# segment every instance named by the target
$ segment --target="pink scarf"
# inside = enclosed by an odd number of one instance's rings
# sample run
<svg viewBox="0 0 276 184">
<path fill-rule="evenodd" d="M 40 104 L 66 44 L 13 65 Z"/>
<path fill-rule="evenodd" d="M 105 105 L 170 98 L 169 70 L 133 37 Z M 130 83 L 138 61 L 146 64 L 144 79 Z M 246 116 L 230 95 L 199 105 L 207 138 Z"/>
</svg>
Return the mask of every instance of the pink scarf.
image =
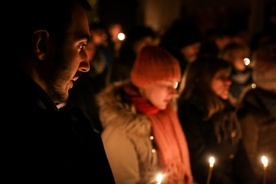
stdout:
<svg viewBox="0 0 276 184">
<path fill-rule="evenodd" d="M 171 184 L 176 184 L 180 183 L 191 184 L 193 183 L 193 179 L 190 166 L 189 154 L 186 139 L 184 133 L 177 117 L 176 113 L 169 104 L 166 110 L 161 111 L 141 97 L 138 93 L 134 88 L 130 86 L 126 86 L 125 89 L 126 95 L 126 99 L 132 102 L 136 108 L 138 112 L 142 113 L 147 115 L 152 122 L 153 133 L 155 138 L 156 143 L 158 147 L 158 156 L 160 165 L 164 168 L 166 183 Z"/>
</svg>

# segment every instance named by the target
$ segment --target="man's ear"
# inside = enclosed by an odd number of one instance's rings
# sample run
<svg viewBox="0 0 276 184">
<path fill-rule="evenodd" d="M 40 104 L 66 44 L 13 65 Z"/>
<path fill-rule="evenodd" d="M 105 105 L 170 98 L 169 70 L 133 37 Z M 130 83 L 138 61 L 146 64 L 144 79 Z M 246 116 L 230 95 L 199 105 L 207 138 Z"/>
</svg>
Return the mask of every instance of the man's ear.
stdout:
<svg viewBox="0 0 276 184">
<path fill-rule="evenodd" d="M 44 30 L 38 30 L 33 33 L 32 40 L 33 50 L 36 56 L 39 60 L 44 60 L 47 50 L 47 41 L 49 37 L 49 35 L 48 31 Z"/>
</svg>

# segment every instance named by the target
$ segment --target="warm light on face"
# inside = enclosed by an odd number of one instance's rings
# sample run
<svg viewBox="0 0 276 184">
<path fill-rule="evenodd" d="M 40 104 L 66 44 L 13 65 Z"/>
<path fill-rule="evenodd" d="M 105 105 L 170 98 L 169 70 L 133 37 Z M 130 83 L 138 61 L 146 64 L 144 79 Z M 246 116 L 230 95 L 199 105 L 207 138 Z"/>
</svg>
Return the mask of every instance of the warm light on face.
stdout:
<svg viewBox="0 0 276 184">
<path fill-rule="evenodd" d="M 179 82 L 171 81 L 160 81 L 156 83 L 158 85 L 164 88 L 171 89 L 175 89 L 173 90 L 177 89 L 177 88 L 179 84 Z"/>
<path fill-rule="evenodd" d="M 209 160 L 209 166 L 212 167 L 214 166 L 215 161 L 214 157 L 210 157 Z"/>
<path fill-rule="evenodd" d="M 174 87 L 173 85 L 174 89 L 177 89 L 179 83 L 178 82 L 174 82 Z"/>
<path fill-rule="evenodd" d="M 266 156 L 262 156 L 261 158 L 261 162 L 262 162 L 264 168 L 266 168 L 268 165 L 268 160 Z"/>
<path fill-rule="evenodd" d="M 229 98 L 229 89 L 232 83 L 231 79 L 230 78 L 230 74 L 231 70 L 227 69 L 225 69 L 217 71 L 212 80 L 210 86 L 213 92 L 219 97 L 225 100 Z"/>
</svg>

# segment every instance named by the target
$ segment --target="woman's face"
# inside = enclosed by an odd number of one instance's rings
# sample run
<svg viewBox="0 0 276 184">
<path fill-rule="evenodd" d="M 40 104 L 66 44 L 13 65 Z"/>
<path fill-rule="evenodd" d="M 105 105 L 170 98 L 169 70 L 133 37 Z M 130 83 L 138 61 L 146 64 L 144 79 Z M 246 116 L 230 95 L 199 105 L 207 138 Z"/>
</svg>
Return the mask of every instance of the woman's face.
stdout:
<svg viewBox="0 0 276 184">
<path fill-rule="evenodd" d="M 216 95 L 225 100 L 229 98 L 229 90 L 230 86 L 232 83 L 229 77 L 230 77 L 230 70 L 221 70 L 216 73 L 211 82 L 211 88 L 214 92 Z"/>
<path fill-rule="evenodd" d="M 141 89 L 141 93 L 144 98 L 145 98 L 150 102 L 156 107 L 161 110 L 167 109 L 166 108 L 167 106 L 170 101 L 173 97 L 176 97 L 177 93 L 176 89 L 178 84 L 178 82 L 170 81 L 161 81 L 154 83 Z"/>
<path fill-rule="evenodd" d="M 181 53 L 184 55 L 188 62 L 193 62 L 197 57 L 200 50 L 201 44 L 200 42 L 197 42 L 186 46 L 181 49 Z"/>
</svg>

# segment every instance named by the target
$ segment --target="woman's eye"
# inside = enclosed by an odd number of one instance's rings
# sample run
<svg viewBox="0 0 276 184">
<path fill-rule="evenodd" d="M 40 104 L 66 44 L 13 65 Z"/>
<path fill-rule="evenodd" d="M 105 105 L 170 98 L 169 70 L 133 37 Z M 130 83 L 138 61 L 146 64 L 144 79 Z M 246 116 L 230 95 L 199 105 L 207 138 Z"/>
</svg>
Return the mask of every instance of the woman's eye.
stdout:
<svg viewBox="0 0 276 184">
<path fill-rule="evenodd" d="M 175 88 L 173 86 L 169 85 L 165 85 L 162 87 L 168 90 L 173 90 Z"/>
</svg>

